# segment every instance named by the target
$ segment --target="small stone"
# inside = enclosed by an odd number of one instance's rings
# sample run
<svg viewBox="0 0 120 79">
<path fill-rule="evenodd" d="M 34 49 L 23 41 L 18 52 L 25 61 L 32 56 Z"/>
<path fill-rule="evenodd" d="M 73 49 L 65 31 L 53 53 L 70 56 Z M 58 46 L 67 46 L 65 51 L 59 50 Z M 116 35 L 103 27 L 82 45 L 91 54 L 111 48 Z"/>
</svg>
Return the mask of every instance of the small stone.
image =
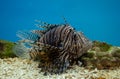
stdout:
<svg viewBox="0 0 120 79">
<path fill-rule="evenodd" d="M 103 78 L 110 79 L 108 78 L 120 79 L 120 68 L 118 68 L 115 70 L 98 70 L 96 69 L 92 70 L 86 69 L 83 67 L 76 66 L 76 65 L 72 67 L 73 68 L 67 70 L 67 72 L 59 75 L 54 74 L 54 75 L 47 74 L 49 75 L 45 76 L 44 76 L 42 72 L 40 73 L 39 74 L 40 68 L 37 68 L 37 67 L 39 63 L 40 62 L 36 62 L 31 60 L 26 59 L 14 58 L 8 58 L 6 59 L 0 59 L 0 79 L 90 79 Z M 7 63 L 10 62 L 11 62 L 11 64 Z M 28 63 L 29 62 L 31 63 Z"/>
</svg>

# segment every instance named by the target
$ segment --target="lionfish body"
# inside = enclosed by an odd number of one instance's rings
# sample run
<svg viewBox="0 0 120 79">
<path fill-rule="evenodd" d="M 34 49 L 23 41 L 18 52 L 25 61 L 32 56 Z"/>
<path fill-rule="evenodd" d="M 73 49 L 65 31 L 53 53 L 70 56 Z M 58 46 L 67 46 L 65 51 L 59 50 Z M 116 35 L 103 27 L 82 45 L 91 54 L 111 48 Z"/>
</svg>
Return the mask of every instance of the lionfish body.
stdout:
<svg viewBox="0 0 120 79">
<path fill-rule="evenodd" d="M 32 35 L 30 35 L 27 34 L 29 38 L 32 37 L 37 34 L 38 35 L 34 37 L 36 37 L 32 44 L 31 49 L 29 50 L 29 54 L 33 59 L 36 58 L 40 59 L 41 63 L 40 63 L 39 67 L 41 67 L 44 72 L 56 73 L 61 73 L 65 71 L 74 61 L 85 53 L 86 53 L 89 48 L 91 48 L 92 44 L 91 41 L 90 41 L 80 32 L 75 31 L 70 25 L 66 24 L 58 25 L 46 24 L 44 27 L 47 29 L 45 30 L 34 30 L 32 31 Z M 19 36 L 24 36 L 23 34 L 25 34 L 25 38 L 26 38 L 26 33 L 20 33 Z M 29 40 L 31 39 L 27 39 Z"/>
</svg>

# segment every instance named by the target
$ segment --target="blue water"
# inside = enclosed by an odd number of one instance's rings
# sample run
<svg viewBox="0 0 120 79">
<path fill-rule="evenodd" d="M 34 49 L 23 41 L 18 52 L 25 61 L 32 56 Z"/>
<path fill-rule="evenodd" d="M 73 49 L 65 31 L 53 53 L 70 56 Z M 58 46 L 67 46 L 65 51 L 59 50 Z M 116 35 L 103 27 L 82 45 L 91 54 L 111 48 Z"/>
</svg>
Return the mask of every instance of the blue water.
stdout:
<svg viewBox="0 0 120 79">
<path fill-rule="evenodd" d="M 82 31 L 89 39 L 93 40 L 97 40 L 104 41 L 111 44 L 115 45 L 120 46 L 120 0 L 0 0 L 0 39 L 3 39 L 13 41 L 17 41 L 18 39 L 18 37 L 16 37 L 16 32 L 19 30 L 30 30 L 35 28 L 36 30 L 36 26 L 33 24 L 36 24 L 35 20 L 41 20 L 50 23 L 54 23 L 58 24 L 60 23 L 64 23 L 64 21 L 62 18 L 63 15 L 71 25 L 71 26 L 75 27 L 78 31 Z"/>
</svg>

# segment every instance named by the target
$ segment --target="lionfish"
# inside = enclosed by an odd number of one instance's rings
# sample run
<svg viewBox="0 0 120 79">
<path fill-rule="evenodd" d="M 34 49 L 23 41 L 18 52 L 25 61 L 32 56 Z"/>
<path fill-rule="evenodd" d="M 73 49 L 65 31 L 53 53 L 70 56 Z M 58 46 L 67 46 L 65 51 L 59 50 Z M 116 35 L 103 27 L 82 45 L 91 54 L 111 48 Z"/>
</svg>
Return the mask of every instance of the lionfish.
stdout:
<svg viewBox="0 0 120 79">
<path fill-rule="evenodd" d="M 39 66 L 42 70 L 41 71 L 45 72 L 44 74 L 50 73 L 51 74 L 58 74 L 62 73 L 71 66 L 72 66 L 74 62 L 80 63 L 81 62 L 77 59 L 80 57 L 85 53 L 87 52 L 87 50 L 91 48 L 92 44 L 92 42 L 85 37 L 82 32 L 77 32 L 73 27 L 68 24 L 55 24 L 41 23 L 43 24 L 38 24 L 39 27 L 42 27 L 42 29 L 38 30 L 33 30 L 29 32 L 19 31 L 17 35 L 21 38 L 23 39 L 15 45 L 17 46 L 14 47 L 14 51 L 16 54 L 17 55 L 24 58 L 30 58 L 35 60 L 39 60 L 40 62 Z"/>
</svg>

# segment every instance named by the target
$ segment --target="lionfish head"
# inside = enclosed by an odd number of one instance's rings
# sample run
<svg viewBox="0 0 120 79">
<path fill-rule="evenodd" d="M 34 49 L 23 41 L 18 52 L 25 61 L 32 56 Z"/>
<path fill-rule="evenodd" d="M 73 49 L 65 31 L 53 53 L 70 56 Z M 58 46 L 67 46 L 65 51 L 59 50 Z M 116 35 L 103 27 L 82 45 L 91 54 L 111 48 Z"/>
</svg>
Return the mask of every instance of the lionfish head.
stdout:
<svg viewBox="0 0 120 79">
<path fill-rule="evenodd" d="M 77 57 L 79 57 L 82 56 L 84 53 L 87 53 L 87 51 L 91 48 L 91 49 L 93 44 L 92 44 L 92 41 L 90 41 L 88 38 L 86 38 L 82 32 L 77 32 L 76 34 L 78 34 L 79 38 L 81 38 L 79 39 L 79 42 L 82 42 L 80 43 L 81 44 L 81 47 L 80 48 L 77 48 L 81 50 L 79 52 L 77 52 Z M 80 40 L 80 39 L 82 39 Z"/>
</svg>

